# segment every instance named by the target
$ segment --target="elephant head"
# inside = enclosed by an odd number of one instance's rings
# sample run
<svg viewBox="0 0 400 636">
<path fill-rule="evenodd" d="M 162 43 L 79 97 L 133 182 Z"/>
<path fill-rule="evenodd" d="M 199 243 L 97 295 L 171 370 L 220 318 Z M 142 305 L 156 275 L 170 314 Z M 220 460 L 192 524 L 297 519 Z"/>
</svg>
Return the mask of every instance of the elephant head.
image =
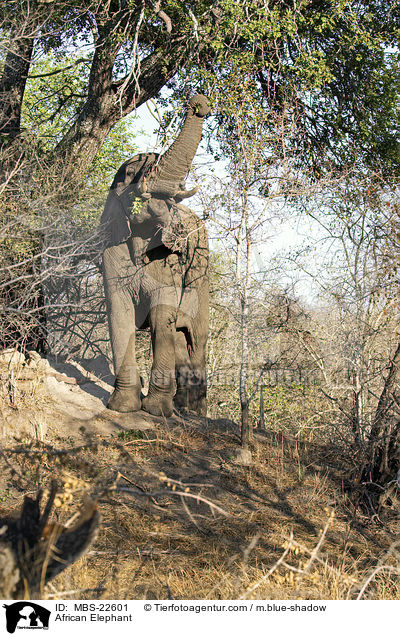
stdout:
<svg viewBox="0 0 400 636">
<path fill-rule="evenodd" d="M 195 194 L 198 188 L 185 190 L 184 182 L 201 139 L 203 120 L 211 112 L 207 98 L 203 95 L 193 95 L 189 101 L 188 109 L 183 126 L 176 140 L 162 156 L 152 153 L 142 153 L 125 162 L 118 171 L 114 179 L 101 220 L 102 225 L 106 227 L 108 236 L 107 241 L 108 245 L 117 245 L 127 240 L 132 234 L 129 220 L 138 223 L 150 217 L 156 220 L 162 217 L 166 218 L 169 206 Z M 140 213 L 132 215 L 132 206 L 135 198 L 140 198 L 143 202 Z"/>
</svg>

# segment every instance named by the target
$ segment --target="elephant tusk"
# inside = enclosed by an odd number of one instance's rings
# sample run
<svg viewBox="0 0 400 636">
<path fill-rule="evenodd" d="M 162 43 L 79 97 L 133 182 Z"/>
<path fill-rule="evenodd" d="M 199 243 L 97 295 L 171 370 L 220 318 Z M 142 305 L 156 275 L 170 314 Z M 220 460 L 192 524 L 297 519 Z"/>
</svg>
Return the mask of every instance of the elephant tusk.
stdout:
<svg viewBox="0 0 400 636">
<path fill-rule="evenodd" d="M 182 190 L 178 191 L 175 195 L 175 198 L 178 199 L 182 200 L 190 197 L 197 193 L 198 189 L 199 191 L 199 186 L 196 186 L 196 187 L 190 190 L 186 191 L 187 190 Z"/>
<path fill-rule="evenodd" d="M 138 192 L 139 190 L 140 194 L 144 194 L 148 192 L 147 179 L 144 177 L 142 182 L 139 182 L 137 188 L 138 186 Z"/>
</svg>

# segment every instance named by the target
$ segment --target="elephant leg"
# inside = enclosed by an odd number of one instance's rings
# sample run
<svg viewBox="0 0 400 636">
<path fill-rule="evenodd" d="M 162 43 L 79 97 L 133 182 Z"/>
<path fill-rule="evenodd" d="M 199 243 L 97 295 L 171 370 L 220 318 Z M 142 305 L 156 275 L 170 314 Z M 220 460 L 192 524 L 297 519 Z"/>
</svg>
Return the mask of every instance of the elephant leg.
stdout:
<svg viewBox="0 0 400 636">
<path fill-rule="evenodd" d="M 184 331 L 178 330 L 175 334 L 175 357 L 177 390 L 174 399 L 174 403 L 176 407 L 190 409 L 190 402 L 189 397 L 191 373 L 191 363 L 188 351 L 187 340 Z"/>
<path fill-rule="evenodd" d="M 141 409 L 140 392 L 141 388 L 135 353 L 135 310 L 132 297 L 131 282 L 132 278 L 135 274 L 126 244 L 123 244 L 106 249 L 103 258 L 103 267 L 104 283 L 109 327 L 114 363 L 114 369 L 116 377 L 114 389 L 106 408 L 121 412 L 137 411 Z"/>
<path fill-rule="evenodd" d="M 196 343 L 194 348 L 188 346 L 187 340 L 183 331 L 177 331 L 175 340 L 176 342 L 176 367 L 177 389 L 174 400 L 175 405 L 179 408 L 185 408 L 196 412 L 200 415 L 207 415 L 206 386 L 206 364 L 205 360 L 206 344 L 206 336 Z"/>
<path fill-rule="evenodd" d="M 198 336 L 195 346 L 190 352 L 191 372 L 191 376 L 189 380 L 188 395 L 188 408 L 203 416 L 207 416 L 207 385 L 206 362 L 206 353 L 207 335 L 202 336 Z"/>
<path fill-rule="evenodd" d="M 142 401 L 142 409 L 154 415 L 163 415 L 169 418 L 173 412 L 173 397 L 176 391 L 175 370 L 175 331 L 176 311 L 173 307 L 162 304 L 158 304 L 150 309 L 149 319 L 152 338 L 153 358 L 153 362 L 148 394 Z"/>
</svg>

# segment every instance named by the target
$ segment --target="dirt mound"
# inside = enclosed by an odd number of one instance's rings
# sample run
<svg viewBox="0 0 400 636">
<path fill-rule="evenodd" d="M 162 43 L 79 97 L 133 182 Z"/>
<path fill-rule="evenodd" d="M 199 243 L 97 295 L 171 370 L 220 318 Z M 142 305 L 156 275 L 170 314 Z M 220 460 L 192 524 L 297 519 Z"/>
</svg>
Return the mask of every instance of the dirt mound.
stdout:
<svg viewBox="0 0 400 636">
<path fill-rule="evenodd" d="M 43 360 L 40 356 L 9 351 L 0 353 L 1 399 L 3 442 L 0 454 L 0 512 L 5 515 L 19 511 L 24 494 L 48 487 L 54 478 L 58 483 L 57 518 L 64 526 L 75 515 L 86 492 L 97 501 L 103 520 L 98 539 L 87 556 L 58 577 L 46 593 L 49 598 L 78 599 L 169 598 L 254 598 L 285 599 L 356 598 L 361 589 L 367 598 L 399 598 L 398 577 L 369 579 L 371 571 L 390 557 L 390 547 L 398 533 L 397 525 L 382 527 L 365 523 L 343 491 L 343 478 L 349 465 L 330 439 L 326 446 L 291 438 L 269 431 L 256 434 L 250 465 L 236 464 L 240 428 L 229 420 L 213 420 L 188 414 L 165 419 L 153 417 L 145 413 L 118 414 L 104 408 L 112 385 L 78 363 Z"/>
<path fill-rule="evenodd" d="M 18 434 L 31 434 L 42 441 L 66 440 L 83 441 L 88 434 L 97 435 L 113 435 L 125 430 L 147 430 L 160 420 L 143 412 L 123 414 L 111 411 L 105 407 L 113 387 L 74 360 L 63 361 L 43 358 L 37 352 L 29 352 L 25 355 L 13 348 L 0 352 L 0 377 L 2 386 L 3 436 L 9 437 Z"/>
</svg>

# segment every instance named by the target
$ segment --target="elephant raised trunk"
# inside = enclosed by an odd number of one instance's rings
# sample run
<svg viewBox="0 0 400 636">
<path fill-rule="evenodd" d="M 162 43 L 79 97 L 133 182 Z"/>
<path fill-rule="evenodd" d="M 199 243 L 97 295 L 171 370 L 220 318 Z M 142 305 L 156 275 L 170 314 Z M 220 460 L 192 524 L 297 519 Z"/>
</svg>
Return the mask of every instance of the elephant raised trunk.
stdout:
<svg viewBox="0 0 400 636">
<path fill-rule="evenodd" d="M 185 121 L 179 136 L 169 149 L 163 154 L 147 178 L 138 186 L 142 193 L 146 195 L 170 198 L 181 200 L 195 194 L 198 188 L 188 191 L 184 190 L 182 185 L 186 177 L 201 139 L 203 120 L 211 111 L 207 99 L 204 95 L 193 95 L 189 102 L 189 106 Z"/>
</svg>

